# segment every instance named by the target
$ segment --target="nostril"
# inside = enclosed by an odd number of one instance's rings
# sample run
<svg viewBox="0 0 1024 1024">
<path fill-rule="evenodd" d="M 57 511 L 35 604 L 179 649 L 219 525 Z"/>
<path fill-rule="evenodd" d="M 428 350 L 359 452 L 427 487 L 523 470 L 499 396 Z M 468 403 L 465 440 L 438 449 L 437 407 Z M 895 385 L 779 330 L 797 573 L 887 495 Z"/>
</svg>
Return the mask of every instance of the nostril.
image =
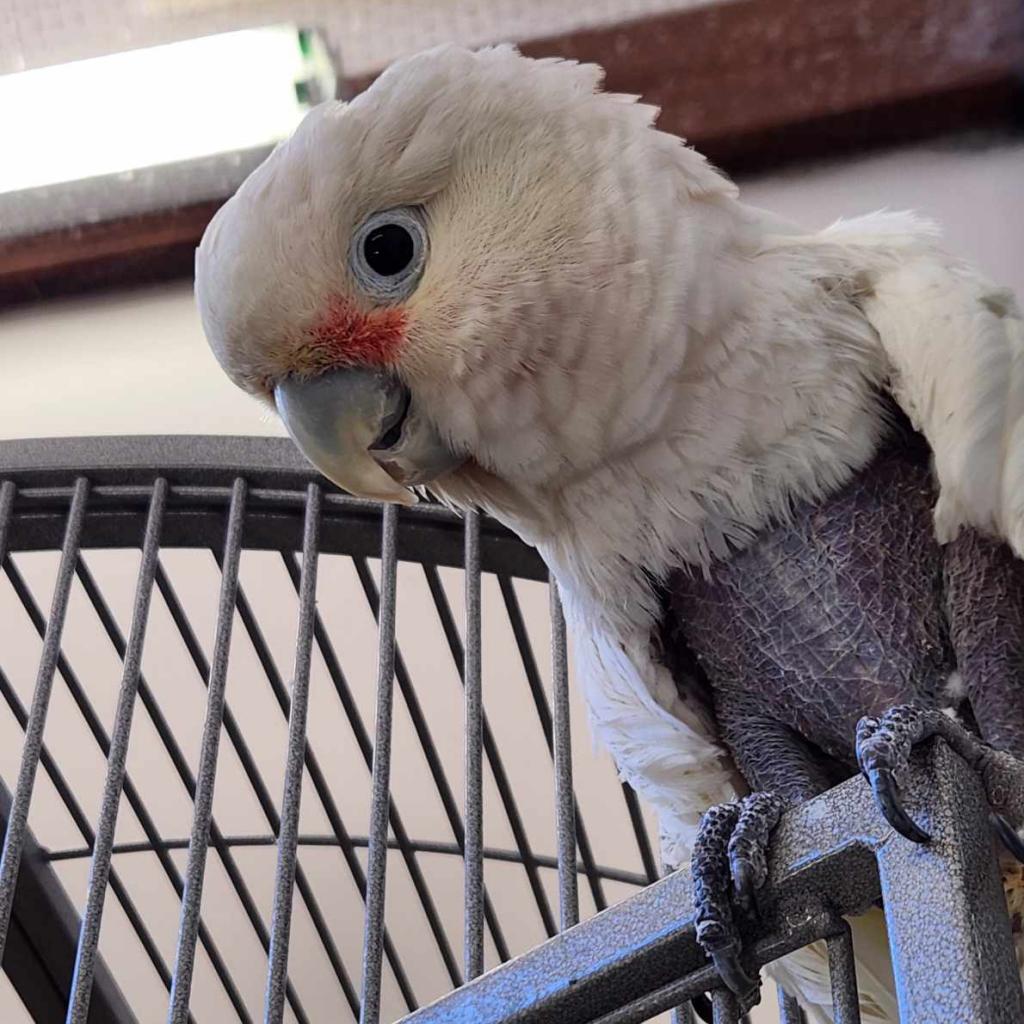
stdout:
<svg viewBox="0 0 1024 1024">
<path fill-rule="evenodd" d="M 402 434 L 402 429 L 407 418 L 411 402 L 411 392 L 406 388 L 402 388 L 402 399 L 397 409 L 387 417 L 384 423 L 382 433 L 370 448 L 375 451 L 386 451 L 398 444 Z"/>
</svg>

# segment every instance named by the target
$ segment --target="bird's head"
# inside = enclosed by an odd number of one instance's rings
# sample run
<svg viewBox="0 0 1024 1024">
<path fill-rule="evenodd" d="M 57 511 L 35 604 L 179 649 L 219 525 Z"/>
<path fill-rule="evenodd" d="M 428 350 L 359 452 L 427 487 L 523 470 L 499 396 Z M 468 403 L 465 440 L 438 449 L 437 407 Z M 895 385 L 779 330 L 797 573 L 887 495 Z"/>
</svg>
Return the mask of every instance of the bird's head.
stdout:
<svg viewBox="0 0 1024 1024">
<path fill-rule="evenodd" d="M 204 327 L 219 362 L 237 385 L 275 405 L 297 445 L 324 474 L 354 494 L 394 501 L 413 501 L 410 486 L 432 483 L 443 494 L 447 483 L 471 473 L 520 489 L 544 487 L 565 474 L 579 474 L 655 426 L 667 368 L 660 349 L 687 324 L 713 314 L 700 308 L 700 254 L 720 228 L 734 188 L 678 139 L 652 130 L 653 109 L 599 91 L 601 72 L 594 66 L 526 59 L 507 46 L 473 52 L 446 46 L 400 61 L 353 101 L 321 103 L 251 176 L 216 215 L 198 249 L 196 290 Z"/>
</svg>

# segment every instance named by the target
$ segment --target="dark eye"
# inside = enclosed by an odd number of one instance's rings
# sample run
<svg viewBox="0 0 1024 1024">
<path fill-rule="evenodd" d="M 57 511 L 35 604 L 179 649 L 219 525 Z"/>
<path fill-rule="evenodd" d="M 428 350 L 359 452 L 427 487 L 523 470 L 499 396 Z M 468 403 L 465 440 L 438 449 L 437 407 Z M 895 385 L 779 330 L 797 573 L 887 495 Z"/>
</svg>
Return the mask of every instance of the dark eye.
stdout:
<svg viewBox="0 0 1024 1024">
<path fill-rule="evenodd" d="M 401 225 L 392 223 L 383 225 L 367 235 L 363 245 L 364 257 L 368 266 L 379 275 L 389 277 L 400 273 L 408 267 L 414 256 L 415 244 L 407 229 Z"/>
<path fill-rule="evenodd" d="M 351 271 L 362 290 L 372 298 L 381 301 L 398 301 L 405 298 L 415 290 L 424 267 L 427 253 L 427 239 L 424 221 L 421 211 L 413 207 L 400 207 L 374 214 L 363 223 L 353 236 L 349 259 Z"/>
</svg>

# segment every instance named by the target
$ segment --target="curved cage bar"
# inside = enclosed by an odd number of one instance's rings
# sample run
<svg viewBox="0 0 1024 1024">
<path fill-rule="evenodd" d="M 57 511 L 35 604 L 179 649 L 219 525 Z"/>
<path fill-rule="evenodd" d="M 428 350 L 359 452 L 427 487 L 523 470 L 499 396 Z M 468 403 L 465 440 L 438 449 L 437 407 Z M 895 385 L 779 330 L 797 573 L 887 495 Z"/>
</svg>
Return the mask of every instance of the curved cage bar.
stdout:
<svg viewBox="0 0 1024 1024">
<path fill-rule="evenodd" d="M 500 1024 L 692 1020 L 689 1003 L 718 1022 L 737 1022 L 743 1008 L 723 989 L 696 944 L 686 872 L 659 879 L 648 820 L 631 790 L 600 760 L 574 776 L 573 763 L 589 756 L 573 735 L 583 717 L 572 687 L 560 606 L 539 556 L 497 523 L 427 503 L 401 510 L 352 499 L 323 482 L 285 440 L 181 437 L 0 442 L 0 812 L 6 825 L 0 867 L 0 935 L 6 971 L 33 1021 L 332 1021 Z M 773 839 L 770 871 L 749 945 L 752 969 L 816 940 L 826 940 L 836 1024 L 859 1021 L 849 919 L 884 900 L 903 1021 L 1024 1023 L 1007 916 L 978 781 L 943 745 L 923 750 L 905 786 L 908 806 L 935 838 L 926 849 L 895 840 L 857 778 L 787 814 Z M 780 1019 L 799 1024 L 801 1010 L 781 993 Z"/>
</svg>

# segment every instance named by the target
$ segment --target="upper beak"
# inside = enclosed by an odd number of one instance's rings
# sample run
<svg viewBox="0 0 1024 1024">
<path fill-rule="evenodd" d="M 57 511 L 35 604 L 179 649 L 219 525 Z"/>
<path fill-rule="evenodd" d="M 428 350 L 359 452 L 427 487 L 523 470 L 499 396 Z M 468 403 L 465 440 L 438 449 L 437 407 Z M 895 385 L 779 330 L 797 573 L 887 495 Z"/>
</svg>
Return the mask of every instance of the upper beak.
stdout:
<svg viewBox="0 0 1024 1024">
<path fill-rule="evenodd" d="M 274 389 L 276 407 L 290 435 L 307 459 L 325 476 L 355 496 L 410 505 L 417 501 L 409 486 L 426 483 L 465 461 L 442 441 L 435 427 L 420 415 L 408 389 L 392 375 L 379 371 L 356 368 L 332 371 L 310 379 L 287 378 Z"/>
</svg>

